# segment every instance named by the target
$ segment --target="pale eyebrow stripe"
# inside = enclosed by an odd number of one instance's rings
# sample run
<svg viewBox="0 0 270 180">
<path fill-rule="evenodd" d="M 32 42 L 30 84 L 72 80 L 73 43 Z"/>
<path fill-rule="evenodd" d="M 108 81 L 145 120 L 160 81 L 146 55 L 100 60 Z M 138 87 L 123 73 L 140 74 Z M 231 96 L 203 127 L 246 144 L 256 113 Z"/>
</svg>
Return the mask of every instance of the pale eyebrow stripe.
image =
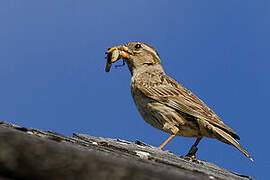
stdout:
<svg viewBox="0 0 270 180">
<path fill-rule="evenodd" d="M 158 51 L 154 51 L 156 50 L 154 49 L 150 46 L 149 46 L 146 44 L 142 44 L 143 48 L 150 53 L 155 60 L 157 62 L 161 63 L 160 60 L 160 58 L 157 52 Z"/>
<path fill-rule="evenodd" d="M 155 51 L 157 50 L 155 50 L 151 47 L 146 44 L 142 44 L 145 48 L 147 50 L 153 53 L 154 55 L 155 53 L 155 57 L 156 55 L 159 59 L 159 56 L 157 52 Z"/>
</svg>

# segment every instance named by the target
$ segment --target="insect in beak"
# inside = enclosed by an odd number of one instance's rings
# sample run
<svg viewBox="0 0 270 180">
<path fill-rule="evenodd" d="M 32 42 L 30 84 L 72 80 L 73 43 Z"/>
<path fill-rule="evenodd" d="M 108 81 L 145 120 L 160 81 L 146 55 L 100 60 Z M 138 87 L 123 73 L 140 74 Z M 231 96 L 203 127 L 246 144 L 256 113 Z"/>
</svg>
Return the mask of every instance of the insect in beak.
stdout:
<svg viewBox="0 0 270 180">
<path fill-rule="evenodd" d="M 110 71 L 111 65 L 113 63 L 122 58 L 123 59 L 127 59 L 129 58 L 128 49 L 129 48 L 122 46 L 118 46 L 120 47 L 114 47 L 109 49 L 105 54 L 107 54 L 107 61 L 105 71 L 108 72 Z"/>
</svg>

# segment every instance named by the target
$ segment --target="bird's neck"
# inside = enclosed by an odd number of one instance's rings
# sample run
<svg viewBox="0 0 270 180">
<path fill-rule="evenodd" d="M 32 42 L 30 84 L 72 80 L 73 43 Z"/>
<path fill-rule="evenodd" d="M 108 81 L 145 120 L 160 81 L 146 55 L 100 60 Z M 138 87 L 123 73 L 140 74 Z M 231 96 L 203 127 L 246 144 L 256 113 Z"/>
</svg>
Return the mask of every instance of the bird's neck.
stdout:
<svg viewBox="0 0 270 180">
<path fill-rule="evenodd" d="M 145 72 L 150 71 L 156 70 L 157 71 L 164 72 L 163 68 L 161 64 L 150 65 L 144 64 L 145 65 L 135 68 L 136 67 L 130 68 L 129 69 L 131 73 L 132 77 L 135 77 L 140 74 Z"/>
</svg>

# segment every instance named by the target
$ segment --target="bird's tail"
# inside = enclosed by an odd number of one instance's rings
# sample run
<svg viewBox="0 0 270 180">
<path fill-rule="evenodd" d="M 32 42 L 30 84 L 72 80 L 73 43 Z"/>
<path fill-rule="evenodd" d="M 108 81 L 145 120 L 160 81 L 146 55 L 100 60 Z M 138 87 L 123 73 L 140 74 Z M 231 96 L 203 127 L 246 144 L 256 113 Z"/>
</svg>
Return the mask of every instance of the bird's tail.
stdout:
<svg viewBox="0 0 270 180">
<path fill-rule="evenodd" d="M 228 144 L 232 145 L 238 149 L 240 151 L 254 163 L 254 160 L 253 160 L 245 149 L 230 135 L 222 130 L 216 127 L 215 126 L 215 130 L 218 136 L 221 136 L 218 139 Z"/>
</svg>

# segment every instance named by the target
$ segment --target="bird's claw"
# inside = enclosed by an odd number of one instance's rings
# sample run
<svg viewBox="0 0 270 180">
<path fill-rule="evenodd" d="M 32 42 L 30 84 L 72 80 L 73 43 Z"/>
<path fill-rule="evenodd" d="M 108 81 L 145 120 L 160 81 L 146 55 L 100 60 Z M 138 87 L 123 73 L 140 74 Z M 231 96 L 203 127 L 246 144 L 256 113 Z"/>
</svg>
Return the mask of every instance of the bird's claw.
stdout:
<svg viewBox="0 0 270 180">
<path fill-rule="evenodd" d="M 193 145 L 190 150 L 186 156 L 187 156 L 193 159 L 196 159 L 196 153 L 198 149 L 197 147 Z"/>
</svg>

